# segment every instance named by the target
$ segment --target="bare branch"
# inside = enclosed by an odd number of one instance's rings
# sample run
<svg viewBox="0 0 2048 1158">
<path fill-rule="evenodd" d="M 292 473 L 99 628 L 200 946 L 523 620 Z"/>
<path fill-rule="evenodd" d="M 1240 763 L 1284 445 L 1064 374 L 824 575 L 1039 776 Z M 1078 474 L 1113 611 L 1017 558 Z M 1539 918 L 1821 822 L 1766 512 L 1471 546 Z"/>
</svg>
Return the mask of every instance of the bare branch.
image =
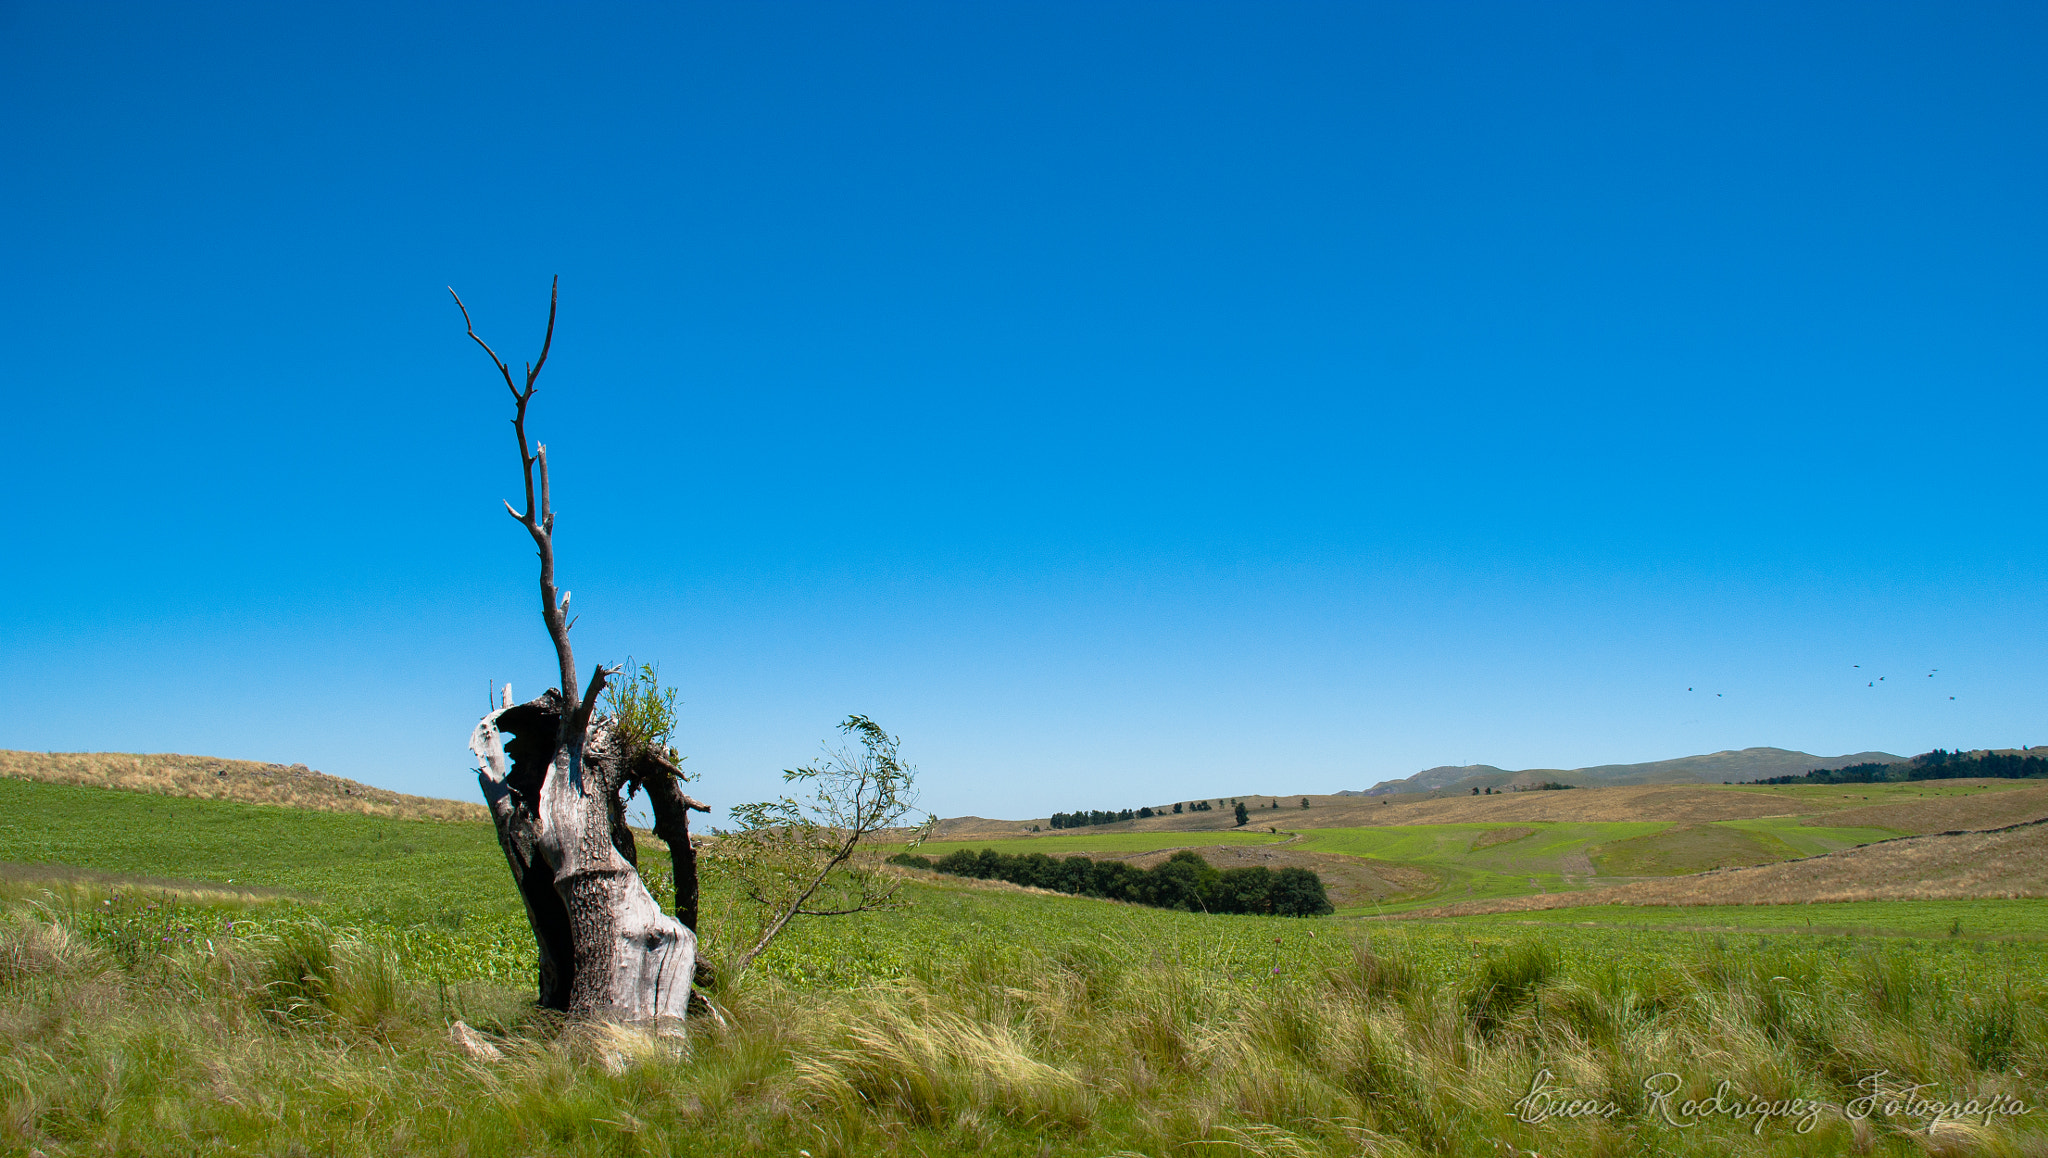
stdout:
<svg viewBox="0 0 2048 1158">
<path fill-rule="evenodd" d="M 552 342 L 552 335 L 557 314 L 559 277 L 551 285 L 549 320 L 540 357 L 528 367 L 525 389 L 520 391 L 507 365 L 478 334 L 458 294 L 449 290 L 463 316 L 468 334 L 488 354 L 514 397 L 516 407 L 513 422 L 521 460 L 526 502 L 523 515 L 506 503 L 507 510 L 524 525 L 538 547 L 543 618 L 557 653 L 564 695 L 572 695 L 576 684 L 576 668 L 569 640 L 566 615 L 557 602 L 554 574 L 555 561 L 551 538 L 553 518 L 545 446 L 530 446 L 524 424 L 528 406 L 535 392 L 535 384 Z M 578 738 L 588 722 L 588 710 L 564 718 L 565 728 L 574 719 Z M 540 467 L 539 491 L 537 495 L 533 468 Z"/>
<path fill-rule="evenodd" d="M 547 462 L 547 449 L 544 443 L 535 448 L 534 461 L 538 462 L 540 474 L 540 525 L 543 530 L 551 532 L 553 519 L 550 495 L 550 479 Z M 529 510 L 531 510 L 531 497 L 529 493 Z"/>
<path fill-rule="evenodd" d="M 469 335 L 488 355 L 504 377 L 506 384 L 516 398 L 519 393 L 515 386 L 508 366 L 482 338 L 476 334 L 466 307 L 451 286 L 449 290 L 464 318 Z M 550 329 L 552 328 L 552 308 Z"/>
<path fill-rule="evenodd" d="M 555 325 L 558 298 L 559 276 L 557 275 L 551 283 L 550 310 L 543 346 L 536 361 L 529 366 L 527 373 L 527 384 L 530 392 L 547 358 Z"/>
<path fill-rule="evenodd" d="M 593 712 L 597 697 L 603 690 L 609 677 L 619 673 L 622 669 L 618 666 L 607 667 L 599 663 L 594 669 L 591 678 L 575 715 L 580 722 L 575 729 L 579 732 L 586 727 Z"/>
</svg>

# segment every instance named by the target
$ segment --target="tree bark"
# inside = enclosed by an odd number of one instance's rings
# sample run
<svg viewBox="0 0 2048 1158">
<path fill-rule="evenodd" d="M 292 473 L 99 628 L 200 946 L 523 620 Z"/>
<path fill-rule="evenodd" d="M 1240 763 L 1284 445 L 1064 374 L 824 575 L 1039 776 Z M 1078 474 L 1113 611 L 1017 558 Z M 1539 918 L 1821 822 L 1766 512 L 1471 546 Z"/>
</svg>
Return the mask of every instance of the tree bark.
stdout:
<svg viewBox="0 0 2048 1158">
<path fill-rule="evenodd" d="M 635 779 L 647 793 L 654 818 L 653 831 L 669 848 L 675 888 L 675 917 L 694 932 L 698 926 L 699 884 L 696 853 L 689 833 L 688 814 L 691 810 L 709 813 L 709 807 L 686 794 L 679 788 L 683 777 L 675 765 L 661 755 L 649 753 L 641 758 L 635 770 Z"/>
<path fill-rule="evenodd" d="M 558 297 L 552 290 L 546 334 L 537 358 L 526 366 L 523 390 L 504 361 L 475 331 L 465 307 L 450 288 L 472 340 L 488 354 L 516 404 L 513 421 L 524 481 L 525 510 L 505 509 L 526 529 L 537 548 L 542 617 L 558 659 L 561 686 L 524 705 L 503 704 L 480 721 L 471 735 L 482 788 L 539 946 L 539 1003 L 578 1016 L 652 1025 L 658 1031 L 680 1032 L 687 1011 L 696 958 L 696 934 L 657 906 L 636 873 L 637 856 L 619 795 L 631 770 L 609 720 L 592 720 L 596 699 L 616 669 L 596 667 L 579 701 L 576 697 L 577 670 L 570 639 L 570 594 L 556 585 L 551 484 L 545 445 L 530 445 L 524 420 L 552 343 Z"/>
<path fill-rule="evenodd" d="M 658 1032 L 679 1033 L 686 1015 L 696 960 L 695 932 L 659 909 L 621 848 L 618 795 L 626 770 L 608 718 L 585 726 L 580 743 L 560 744 L 562 714 L 574 710 L 556 690 L 538 699 L 488 714 L 476 727 L 470 744 L 480 761 L 479 779 L 540 948 L 539 1003 L 577 1016 L 648 1025 Z"/>
</svg>

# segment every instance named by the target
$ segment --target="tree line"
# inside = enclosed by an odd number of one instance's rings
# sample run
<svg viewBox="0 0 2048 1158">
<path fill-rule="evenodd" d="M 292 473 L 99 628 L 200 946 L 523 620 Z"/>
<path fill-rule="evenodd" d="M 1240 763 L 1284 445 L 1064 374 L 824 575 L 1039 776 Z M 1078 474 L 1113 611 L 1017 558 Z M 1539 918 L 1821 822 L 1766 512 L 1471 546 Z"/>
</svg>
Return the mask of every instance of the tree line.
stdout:
<svg viewBox="0 0 2048 1158">
<path fill-rule="evenodd" d="M 1899 763 L 1867 762 L 1836 769 L 1816 769 L 1801 775 L 1788 775 L 1758 779 L 1747 783 L 1761 785 L 1881 783 L 1970 778 L 2048 778 L 2048 760 L 2040 756 L 1966 752 L 1936 749 Z"/>
<path fill-rule="evenodd" d="M 1272 870 L 1261 866 L 1218 870 L 1193 850 L 1181 850 L 1148 871 L 1117 860 L 1093 861 L 1080 855 L 1057 859 L 1042 853 L 1004 854 L 992 849 L 974 851 L 962 849 L 935 860 L 912 852 L 891 856 L 889 862 L 978 879 L 997 879 L 1032 887 L 1184 911 L 1289 916 L 1320 916 L 1334 911 L 1321 878 L 1309 869 L 1290 867 Z"/>
<path fill-rule="evenodd" d="M 1148 806 L 1133 810 L 1079 810 L 1069 813 L 1054 813 L 1048 822 L 1053 829 L 1068 829 L 1169 815 L 1166 805 L 1155 809 Z M 1171 814 L 1212 811 L 1211 801 L 1206 800 L 1174 803 L 1169 810 Z M 1243 801 L 1232 797 L 1231 802 L 1237 815 L 1237 824 L 1241 826 L 1247 823 L 1249 813 Z M 1301 797 L 1299 809 L 1307 809 L 1311 806 L 1307 797 Z M 1269 801 L 1269 809 L 1279 809 L 1277 798 Z M 1215 806 L 1221 806 L 1224 802 L 1219 798 Z"/>
</svg>

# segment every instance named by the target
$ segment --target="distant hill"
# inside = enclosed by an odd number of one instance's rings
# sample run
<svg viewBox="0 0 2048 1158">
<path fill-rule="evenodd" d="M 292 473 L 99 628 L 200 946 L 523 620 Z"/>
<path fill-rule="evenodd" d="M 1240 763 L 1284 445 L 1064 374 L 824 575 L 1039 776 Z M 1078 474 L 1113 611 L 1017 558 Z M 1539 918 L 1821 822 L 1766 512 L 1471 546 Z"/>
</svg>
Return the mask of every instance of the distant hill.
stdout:
<svg viewBox="0 0 2048 1158">
<path fill-rule="evenodd" d="M 116 789 L 163 795 L 239 801 L 406 819 L 488 822 L 490 815 L 481 803 L 414 796 L 377 788 L 310 769 L 302 764 L 284 765 L 171 754 L 81 753 L 45 753 L 0 750 L 0 777 Z"/>
<path fill-rule="evenodd" d="M 1769 776 L 1798 775 L 1818 768 L 1835 769 L 1863 763 L 1895 763 L 1903 758 L 1885 752 L 1866 752 L 1830 757 L 1769 747 L 1756 747 L 1645 763 L 1604 765 L 1571 769 L 1540 768 L 1511 771 L 1488 765 L 1434 767 L 1400 780 L 1383 781 L 1362 793 L 1339 793 L 1345 795 L 1381 796 L 1436 791 L 1468 792 L 1473 787 L 1502 789 L 1554 781 L 1586 787 L 1741 782 Z"/>
</svg>

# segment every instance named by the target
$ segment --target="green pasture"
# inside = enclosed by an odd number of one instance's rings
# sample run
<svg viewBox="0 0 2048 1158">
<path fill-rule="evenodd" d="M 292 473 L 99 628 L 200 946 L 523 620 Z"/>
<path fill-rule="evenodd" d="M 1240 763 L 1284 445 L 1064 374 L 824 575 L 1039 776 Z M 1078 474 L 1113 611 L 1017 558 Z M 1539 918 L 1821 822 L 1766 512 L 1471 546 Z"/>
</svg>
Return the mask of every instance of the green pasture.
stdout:
<svg viewBox="0 0 2048 1158">
<path fill-rule="evenodd" d="M 1814 856 L 1909 835 L 1895 830 L 1871 827 L 1825 827 L 1803 825 L 1801 817 L 1772 817 L 1759 819 L 1716 822 L 1716 826 L 1767 836 L 1783 843 L 1799 856 Z"/>
<path fill-rule="evenodd" d="M 1899 900 L 1767 905 L 1682 906 L 1631 906 L 1605 905 L 1437 919 L 1421 918 L 1402 922 L 1403 926 L 1469 930 L 1503 934 L 1517 929 L 1648 930 L 1777 933 L 1831 937 L 1877 935 L 1947 940 L 2008 939 L 2048 942 L 2048 899 Z"/>
<path fill-rule="evenodd" d="M 1433 873 L 1444 883 L 1433 893 L 1396 905 L 1383 906 L 1370 911 L 1391 912 L 1403 907 L 1585 888 L 1595 872 L 1587 854 L 1601 845 L 1659 832 L 1671 826 L 1664 822 L 1533 822 L 1516 825 L 1466 823 L 1303 830 L 1294 846 L 1309 851 L 1347 855 L 1411 865 Z M 1530 836 L 1477 848 L 1487 834 L 1510 828 L 1534 829 Z"/>
<path fill-rule="evenodd" d="M 401 821 L 0 780 L 0 1017 L 14 1037 L 0 1094 L 0 1152 L 51 1154 L 790 1154 L 971 1154 L 996 1158 L 1231 1151 L 1295 1156 L 1460 1154 L 1921 1155 L 1928 1151 L 1904 1120 L 1863 1137 L 1837 1115 L 1811 1135 L 1719 1118 L 1679 1131 L 1630 1100 L 1618 1120 L 1529 1124 L 1508 1115 L 1544 1068 L 1596 1092 L 1637 1090 L 1643 1074 L 1669 1070 L 1703 1097 L 1719 1082 L 1846 1103 L 1864 1074 L 1891 1070 L 1940 1090 L 2006 1089 L 2038 1106 L 2048 1061 L 2048 901 L 1908 902 L 1668 909 L 1618 907 L 1401 921 L 1194 915 L 913 872 L 895 910 L 795 922 L 746 975 L 718 988 L 730 1025 L 693 1027 L 689 1052 L 613 1055 L 607 1041 L 532 1011 L 533 942 L 488 825 Z M 1593 850 L 1657 835 L 1668 825 L 1530 823 L 1528 836 L 1486 845 L 1502 824 L 1305 830 L 1289 846 L 1421 865 L 1474 892 L 1578 882 Z M 938 845 L 1097 853 L 1282 839 L 1241 832 L 1074 835 Z M 747 916 L 709 861 L 702 934 L 714 960 L 731 952 Z M 2043 1139 L 2033 1117 L 1995 1124 L 1984 1153 L 2034 1153 Z M 459 1017 L 504 1054 L 479 1061 L 450 1038 Z M 176 881 L 281 891 L 271 900 L 176 885 Z M 665 865 L 647 859 L 649 887 L 665 892 Z"/>
<path fill-rule="evenodd" d="M 427 980 L 529 983 L 534 965 L 532 941 L 492 832 L 486 825 L 397 820 L 0 779 L 0 833 L 10 862 L 284 891 L 283 899 L 252 906 L 163 902 L 146 921 L 132 906 L 161 892 L 144 885 L 55 892 L 17 881 L 0 892 L 75 909 L 110 929 L 171 922 L 208 932 L 309 918 L 356 930 L 395 949 L 409 974 Z M 1233 968 L 1272 967 L 1279 958 L 1313 956 L 1345 937 L 1329 922 L 1180 914 L 938 877 L 906 884 L 904 909 L 852 918 L 800 922 L 761 959 L 760 970 L 799 984 L 849 985 L 917 974 L 939 961 L 993 959 L 1021 944 L 1072 946 L 1140 939 L 1161 944 L 1200 944 Z M 1514 826 L 1471 824 L 1304 830 L 1291 836 L 1252 832 L 1067 834 L 1018 840 L 934 842 L 926 850 L 939 855 L 955 847 L 1070 853 L 1152 851 L 1195 844 L 1274 844 L 1423 866 L 1447 882 L 1426 900 L 1371 911 L 1392 913 L 1420 904 L 1582 887 L 1587 851 L 1666 830 L 1662 823 L 1551 823 Z M 2048 930 L 2048 901 L 1969 901 L 1754 907 L 1577 909 L 1458 919 L 1458 930 L 1543 928 L 1604 945 L 1623 929 L 1684 943 L 1690 928 L 1869 930 L 1942 939 L 1959 918 L 1966 937 L 2036 937 Z M 732 899 L 713 875 L 705 893 L 705 935 L 714 942 L 734 918 Z M 1535 829 L 1529 836 L 1474 850 L 1474 843 L 1505 826 Z M 1816 839 L 1849 840 L 1874 830 L 1805 829 Z M 647 878 L 659 895 L 669 887 L 664 865 L 649 859 Z M 1734 821 L 1784 834 L 1791 824 Z"/>
</svg>

